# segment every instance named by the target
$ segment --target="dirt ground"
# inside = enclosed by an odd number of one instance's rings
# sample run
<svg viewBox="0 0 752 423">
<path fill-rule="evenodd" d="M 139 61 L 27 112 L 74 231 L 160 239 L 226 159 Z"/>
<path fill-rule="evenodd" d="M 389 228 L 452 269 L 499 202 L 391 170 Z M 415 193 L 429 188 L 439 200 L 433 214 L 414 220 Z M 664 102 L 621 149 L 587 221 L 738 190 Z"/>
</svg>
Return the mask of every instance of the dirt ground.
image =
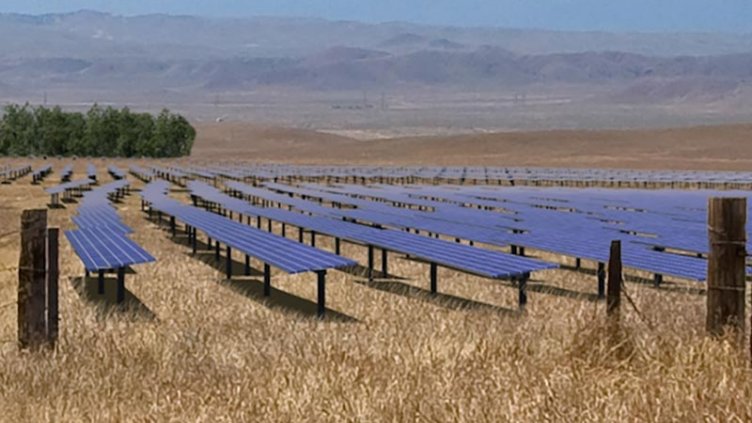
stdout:
<svg viewBox="0 0 752 423">
<path fill-rule="evenodd" d="M 305 130 L 253 125 L 248 123 L 224 122 L 197 124 L 198 135 L 192 158 L 199 160 L 233 160 L 278 161 L 300 163 L 386 164 L 518 166 L 700 170 L 752 170 L 752 124 L 696 127 L 655 130 L 627 130 L 516 132 L 472 135 L 363 140 Z"/>
</svg>

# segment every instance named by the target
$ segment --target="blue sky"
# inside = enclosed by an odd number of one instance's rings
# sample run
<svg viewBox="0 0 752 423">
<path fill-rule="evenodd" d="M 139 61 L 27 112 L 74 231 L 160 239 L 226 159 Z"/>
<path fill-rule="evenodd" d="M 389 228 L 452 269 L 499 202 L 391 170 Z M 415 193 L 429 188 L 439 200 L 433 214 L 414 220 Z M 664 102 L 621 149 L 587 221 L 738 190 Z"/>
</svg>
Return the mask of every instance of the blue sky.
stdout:
<svg viewBox="0 0 752 423">
<path fill-rule="evenodd" d="M 243 16 L 266 15 L 317 17 L 373 22 L 398 21 L 465 26 L 484 26 L 540 28 L 572 30 L 661 31 L 715 31 L 752 33 L 752 0 L 0 0 L 0 12 L 39 13 L 61 12 L 90 9 L 128 15 L 152 13 L 162 13 L 218 16 Z"/>
</svg>

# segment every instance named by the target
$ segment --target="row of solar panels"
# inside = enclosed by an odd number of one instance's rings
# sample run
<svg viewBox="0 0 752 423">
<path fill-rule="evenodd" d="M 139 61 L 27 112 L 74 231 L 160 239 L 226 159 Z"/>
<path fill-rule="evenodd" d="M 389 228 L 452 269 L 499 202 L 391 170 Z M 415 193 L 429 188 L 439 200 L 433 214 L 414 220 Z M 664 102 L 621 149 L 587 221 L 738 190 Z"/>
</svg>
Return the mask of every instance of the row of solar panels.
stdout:
<svg viewBox="0 0 752 423">
<path fill-rule="evenodd" d="M 280 209 L 256 207 L 222 193 L 214 187 L 198 182 L 192 182 L 187 185 L 192 195 L 219 205 L 223 208 L 245 216 L 260 217 L 362 245 L 376 247 L 383 250 L 404 254 L 428 262 L 474 274 L 496 279 L 518 277 L 531 272 L 558 267 L 556 265 L 495 251 L 481 249 L 442 240 L 426 238 L 421 236 L 397 230 L 384 229 L 361 225 L 323 216 L 313 216 Z"/>
<path fill-rule="evenodd" d="M 111 196 L 120 197 L 128 189 L 129 183 L 126 179 L 121 179 L 94 189 L 84 194 L 77 210 L 77 215 L 72 218 L 78 229 L 64 232 L 67 238 L 87 271 L 99 271 L 121 269 L 134 265 L 151 262 L 156 259 L 127 236 L 133 231 L 123 223 L 117 211 L 111 204 Z"/>
<path fill-rule="evenodd" d="M 646 171 L 622 169 L 585 169 L 539 168 L 437 167 L 395 167 L 301 166 L 260 164 L 251 166 L 239 165 L 194 167 L 182 169 L 174 168 L 174 171 L 199 175 L 203 177 L 220 176 L 236 179 L 252 178 L 267 179 L 290 177 L 324 177 L 345 178 L 349 177 L 368 178 L 418 178 L 422 179 L 528 181 L 588 182 L 627 183 L 675 183 L 680 182 L 689 183 L 747 184 L 752 183 L 752 172 L 668 171 Z"/>
<path fill-rule="evenodd" d="M 401 229 L 411 229 L 499 246 L 513 245 L 606 262 L 610 240 L 621 239 L 624 243 L 625 265 L 658 274 L 696 280 L 705 280 L 707 260 L 701 258 L 655 251 L 666 247 L 702 253 L 707 251 L 707 237 L 698 230 L 690 237 L 676 236 L 677 227 L 662 232 L 660 238 L 649 238 L 617 230 L 619 224 L 603 224 L 593 210 L 579 210 L 580 204 L 567 204 L 566 211 L 561 211 L 561 207 L 548 208 L 552 202 L 559 205 L 568 200 L 551 198 L 541 201 L 542 197 L 560 194 L 549 190 L 497 190 L 498 195 L 507 196 L 493 204 L 508 209 L 512 215 L 467 207 L 477 201 L 464 190 L 444 188 L 404 188 L 408 193 L 395 193 L 399 188 L 372 188 L 357 186 L 335 187 L 319 187 L 312 185 L 297 187 L 267 183 L 268 190 L 230 181 L 226 187 L 250 196 L 293 207 L 302 212 Z M 424 195 L 443 195 L 446 201 L 426 200 Z M 404 208 L 409 203 L 426 208 L 422 210 Z M 301 198 L 326 200 L 326 205 Z M 484 189 L 483 195 L 488 198 L 490 190 Z M 620 195 L 629 198 L 628 193 L 621 190 Z M 522 192 L 526 193 L 522 197 L 514 196 Z M 639 212 L 622 211 L 633 215 Z M 675 217 L 664 216 L 665 221 Z M 678 224 L 688 226 L 685 221 Z"/>
</svg>

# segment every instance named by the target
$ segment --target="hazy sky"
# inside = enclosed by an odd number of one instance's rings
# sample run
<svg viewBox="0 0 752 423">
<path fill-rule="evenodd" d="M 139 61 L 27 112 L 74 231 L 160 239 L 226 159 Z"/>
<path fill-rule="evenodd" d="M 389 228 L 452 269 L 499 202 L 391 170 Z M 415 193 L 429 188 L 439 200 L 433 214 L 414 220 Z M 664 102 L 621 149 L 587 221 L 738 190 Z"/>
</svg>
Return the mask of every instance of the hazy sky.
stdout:
<svg viewBox="0 0 752 423">
<path fill-rule="evenodd" d="M 525 27 L 586 30 L 707 31 L 752 32 L 752 0 L 0 0 L 0 12 L 39 13 L 61 12 L 90 9 L 128 15 L 151 13 L 161 13 L 224 16 L 272 15 L 318 17 L 376 22 L 391 21 L 405 21 L 436 24 L 484 26 Z"/>
</svg>

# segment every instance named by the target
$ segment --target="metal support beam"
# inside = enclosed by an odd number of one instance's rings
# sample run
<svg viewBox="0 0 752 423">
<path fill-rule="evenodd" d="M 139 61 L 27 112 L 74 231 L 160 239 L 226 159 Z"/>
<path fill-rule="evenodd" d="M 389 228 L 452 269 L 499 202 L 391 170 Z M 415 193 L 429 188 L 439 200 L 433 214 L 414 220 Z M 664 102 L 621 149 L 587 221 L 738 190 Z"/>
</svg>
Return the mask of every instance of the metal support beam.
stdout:
<svg viewBox="0 0 752 423">
<path fill-rule="evenodd" d="M 324 317 L 326 309 L 325 300 L 326 271 L 317 271 L 318 298 L 318 311 L 317 313 L 320 318 Z"/>
<path fill-rule="evenodd" d="M 231 279 L 232 277 L 232 250 L 230 246 L 226 246 L 226 269 L 227 279 Z"/>
<path fill-rule="evenodd" d="M 431 293 L 435 295 L 436 294 L 438 293 L 437 283 L 438 275 L 437 268 L 437 264 L 432 262 L 431 264 L 430 262 L 430 289 Z"/>
<path fill-rule="evenodd" d="M 271 294 L 271 274 L 270 265 L 266 263 L 264 263 L 264 296 L 268 298 Z"/>
<path fill-rule="evenodd" d="M 527 295 L 527 283 L 529 279 L 530 275 L 529 273 L 524 273 L 518 280 L 518 292 L 519 290 L 518 300 L 519 310 L 524 311 L 528 300 Z"/>
<path fill-rule="evenodd" d="M 654 274 L 654 281 L 653 279 L 654 287 L 659 288 L 663 282 L 663 275 L 661 274 Z"/>
<path fill-rule="evenodd" d="M 386 249 L 382 249 L 381 265 L 382 273 L 382 277 L 387 277 L 388 273 L 388 252 Z"/>
<path fill-rule="evenodd" d="M 125 299 L 125 268 L 122 267 L 117 269 L 117 283 L 116 302 L 119 304 L 123 303 Z"/>
<path fill-rule="evenodd" d="M 368 247 L 368 277 L 369 281 L 373 281 L 374 261 L 374 248 L 371 244 Z"/>
<path fill-rule="evenodd" d="M 102 295 L 105 293 L 104 274 L 104 270 L 99 270 L 98 273 L 98 294 Z"/>
<path fill-rule="evenodd" d="M 606 290 L 605 286 L 606 280 L 606 275 L 605 264 L 599 261 L 597 270 L 598 292 L 598 299 L 604 299 L 606 295 Z"/>
</svg>

